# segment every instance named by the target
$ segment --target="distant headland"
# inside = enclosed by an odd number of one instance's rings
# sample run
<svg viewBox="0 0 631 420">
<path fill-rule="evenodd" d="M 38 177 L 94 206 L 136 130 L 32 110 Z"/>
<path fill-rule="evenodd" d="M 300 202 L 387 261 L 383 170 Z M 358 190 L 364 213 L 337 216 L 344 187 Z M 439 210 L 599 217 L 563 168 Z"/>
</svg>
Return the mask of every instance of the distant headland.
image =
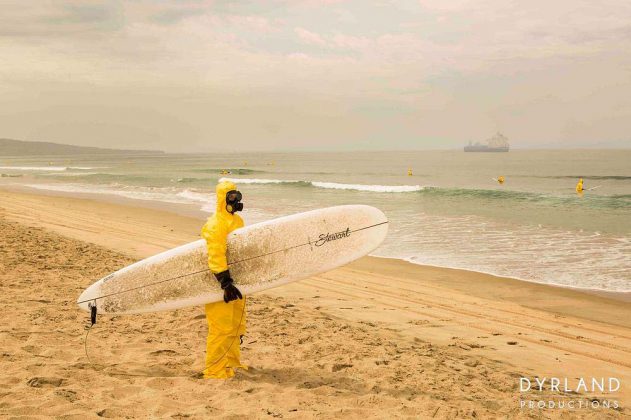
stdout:
<svg viewBox="0 0 631 420">
<path fill-rule="evenodd" d="M 114 149 L 69 145 L 49 142 L 31 141 L 25 141 L 0 138 L 0 156 L 58 155 L 75 155 L 79 154 L 84 155 L 119 155 L 123 154 L 128 155 L 164 154 L 164 152 L 159 150 L 140 150 Z"/>
</svg>

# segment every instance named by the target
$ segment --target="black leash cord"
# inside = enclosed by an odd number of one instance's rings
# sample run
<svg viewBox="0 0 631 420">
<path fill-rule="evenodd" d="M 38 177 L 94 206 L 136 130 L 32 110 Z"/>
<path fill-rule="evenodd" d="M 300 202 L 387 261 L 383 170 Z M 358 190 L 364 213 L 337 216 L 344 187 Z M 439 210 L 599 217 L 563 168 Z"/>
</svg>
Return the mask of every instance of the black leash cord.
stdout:
<svg viewBox="0 0 631 420">
<path fill-rule="evenodd" d="M 84 341 L 84 348 L 86 357 L 91 365 L 93 364 L 89 356 L 88 351 L 87 345 L 89 332 L 91 331 L 93 324 L 88 328 Z"/>
</svg>

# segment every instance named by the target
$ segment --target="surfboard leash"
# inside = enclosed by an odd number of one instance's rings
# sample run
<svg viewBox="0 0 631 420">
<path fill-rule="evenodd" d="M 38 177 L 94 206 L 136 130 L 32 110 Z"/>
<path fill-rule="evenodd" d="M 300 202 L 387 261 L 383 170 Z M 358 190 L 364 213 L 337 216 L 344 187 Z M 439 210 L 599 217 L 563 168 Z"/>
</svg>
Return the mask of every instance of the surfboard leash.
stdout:
<svg viewBox="0 0 631 420">
<path fill-rule="evenodd" d="M 90 312 L 90 325 L 87 330 L 86 335 L 84 339 L 84 349 L 86 357 L 91 365 L 93 365 L 88 353 L 88 346 L 87 348 L 88 338 L 89 334 L 93 326 L 95 325 L 97 316 L 97 303 L 95 298 L 93 305 L 92 303 L 89 304 Z"/>
</svg>

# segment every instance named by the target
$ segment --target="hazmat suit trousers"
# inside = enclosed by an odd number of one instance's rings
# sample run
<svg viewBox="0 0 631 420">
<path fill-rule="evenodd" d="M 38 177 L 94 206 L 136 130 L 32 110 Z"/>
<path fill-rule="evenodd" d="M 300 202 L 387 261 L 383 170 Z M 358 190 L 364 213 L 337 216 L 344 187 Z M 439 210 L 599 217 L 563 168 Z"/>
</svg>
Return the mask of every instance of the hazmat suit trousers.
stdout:
<svg viewBox="0 0 631 420">
<path fill-rule="evenodd" d="M 246 365 L 240 363 L 240 336 L 245 334 L 246 316 L 245 297 L 228 303 L 220 302 L 205 304 L 205 311 L 208 324 L 208 331 L 204 378 L 226 379 L 234 376 L 236 368 L 248 369 Z"/>
</svg>

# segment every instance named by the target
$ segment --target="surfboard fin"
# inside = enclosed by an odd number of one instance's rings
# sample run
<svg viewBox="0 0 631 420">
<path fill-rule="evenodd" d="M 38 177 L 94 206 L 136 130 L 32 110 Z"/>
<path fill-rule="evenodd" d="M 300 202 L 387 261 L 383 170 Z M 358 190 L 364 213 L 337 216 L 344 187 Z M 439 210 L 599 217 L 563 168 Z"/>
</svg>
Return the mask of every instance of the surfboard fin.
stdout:
<svg viewBox="0 0 631 420">
<path fill-rule="evenodd" d="M 97 315 L 97 306 L 96 301 L 92 304 L 93 303 L 89 303 L 90 313 L 91 326 L 95 324 L 96 323 Z"/>
</svg>

